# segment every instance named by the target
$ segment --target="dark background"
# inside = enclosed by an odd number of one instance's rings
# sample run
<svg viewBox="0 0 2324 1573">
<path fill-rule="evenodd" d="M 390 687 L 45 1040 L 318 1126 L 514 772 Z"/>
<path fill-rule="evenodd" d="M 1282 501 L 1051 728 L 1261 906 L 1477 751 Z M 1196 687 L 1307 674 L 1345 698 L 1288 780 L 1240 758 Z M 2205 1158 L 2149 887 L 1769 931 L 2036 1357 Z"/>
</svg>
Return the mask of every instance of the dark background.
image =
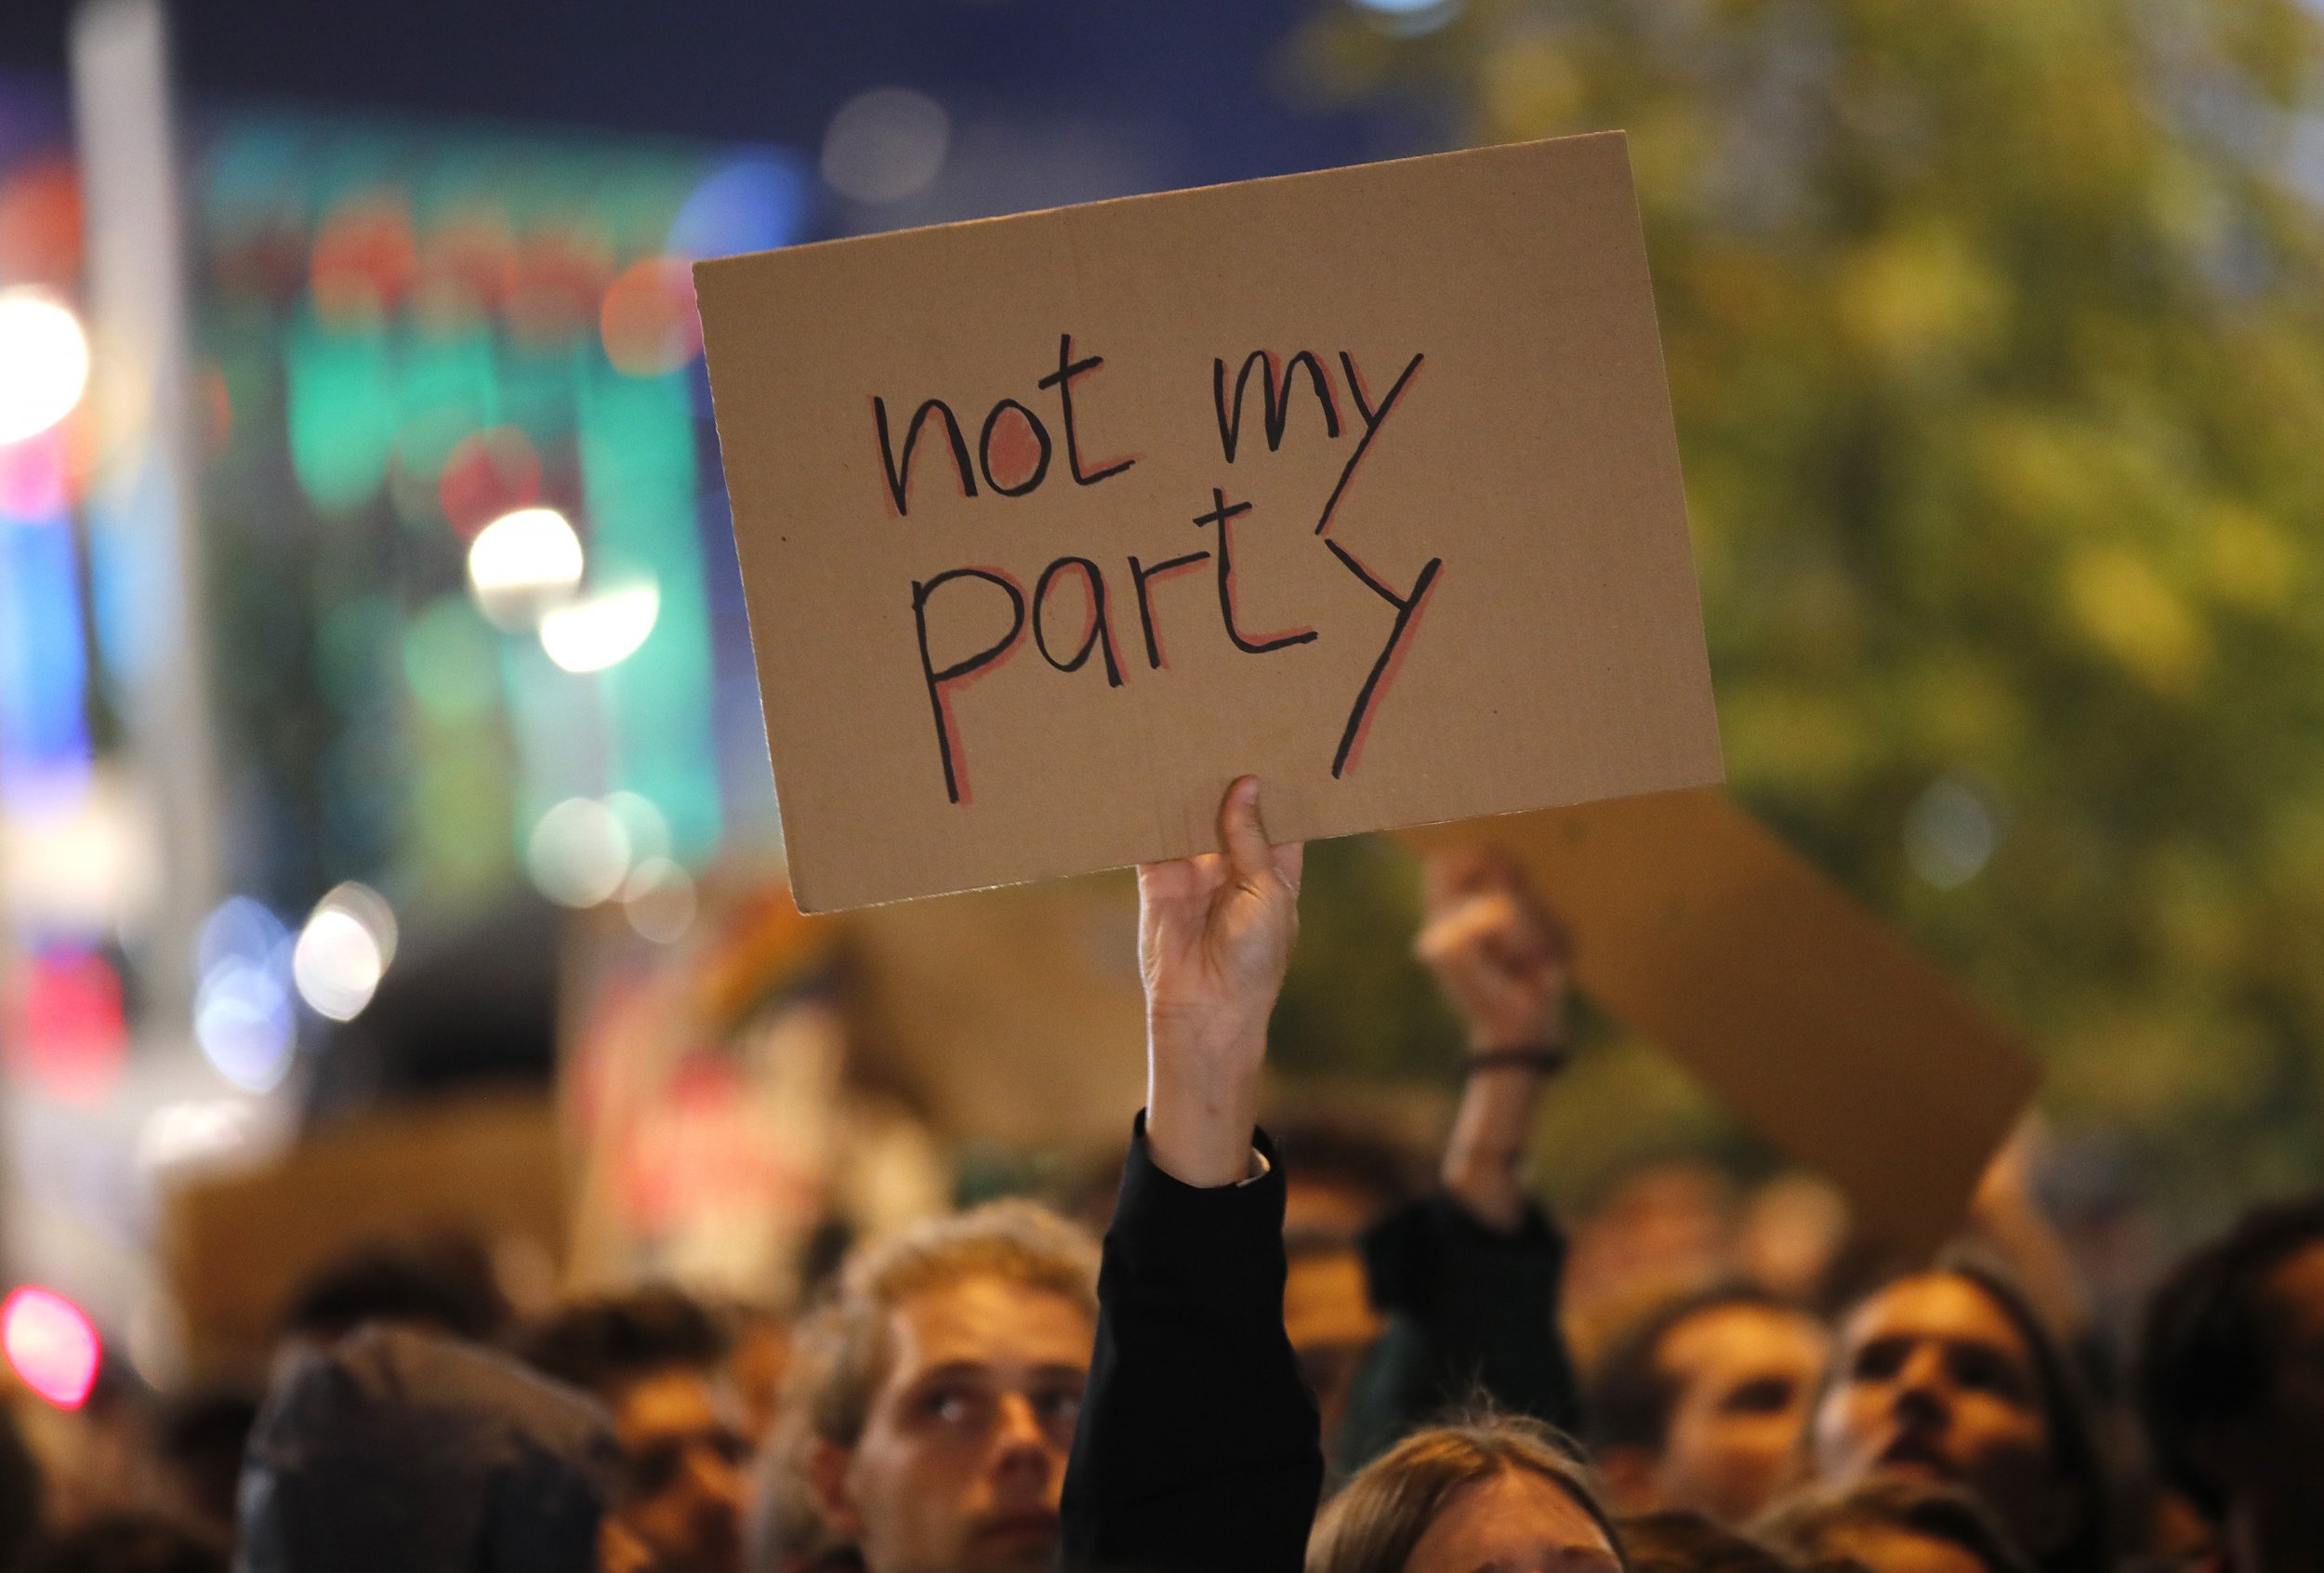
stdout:
<svg viewBox="0 0 2324 1573">
<path fill-rule="evenodd" d="M 186 0 L 171 8 L 178 68 L 193 100 L 263 100 L 672 134 L 817 149 L 831 112 L 859 90 L 889 84 L 918 87 L 959 114 L 1137 126 L 1147 144 L 1137 166 L 1182 184 L 1234 179 L 1420 151 L 1429 129 L 1393 112 L 1338 112 L 1300 101 L 1283 66 L 1286 40 L 1328 0 L 855 0 L 838 5 L 775 0 Z M 69 0 L 0 0 L 0 68 L 49 75 L 64 72 Z"/>
</svg>

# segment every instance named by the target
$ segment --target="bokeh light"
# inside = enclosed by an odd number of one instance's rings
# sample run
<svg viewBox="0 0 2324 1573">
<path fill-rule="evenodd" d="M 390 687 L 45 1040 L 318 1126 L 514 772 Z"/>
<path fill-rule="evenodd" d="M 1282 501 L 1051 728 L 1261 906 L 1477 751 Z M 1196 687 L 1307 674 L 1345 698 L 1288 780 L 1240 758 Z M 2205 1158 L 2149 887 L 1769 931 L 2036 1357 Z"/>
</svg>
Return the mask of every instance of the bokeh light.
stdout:
<svg viewBox="0 0 2324 1573">
<path fill-rule="evenodd" d="M 95 1107 L 105 1102 L 119 1081 L 127 1050 L 123 984 L 109 959 L 91 949 L 59 945 L 36 954 L 26 970 L 8 1037 L 7 1054 L 10 1066 L 25 1083 L 59 1102 Z"/>
<path fill-rule="evenodd" d="M 694 883 L 684 868 L 665 856 L 641 859 L 625 882 L 621 892 L 624 912 L 634 932 L 650 942 L 661 945 L 674 944 L 690 931 L 697 912 L 698 902 Z"/>
<path fill-rule="evenodd" d="M 740 157 L 720 165 L 700 182 L 673 219 L 667 239 L 667 251 L 680 258 L 703 258 L 778 248 L 795 242 L 806 227 L 812 178 L 796 158 L 769 153 Z"/>
<path fill-rule="evenodd" d="M 0 1306 L 0 1343 L 14 1372 L 29 1389 L 54 1407 L 67 1411 L 80 1408 L 94 1386 L 101 1357 L 101 1344 L 92 1320 L 73 1302 L 49 1289 L 26 1285 L 14 1290 Z"/>
<path fill-rule="evenodd" d="M 680 258 L 655 257 L 638 261 L 619 275 L 606 290 L 600 311 L 601 337 L 610 362 L 627 375 L 644 377 L 667 375 L 681 368 L 702 351 L 703 340 L 690 268 Z"/>
<path fill-rule="evenodd" d="M 867 204 L 893 203 L 914 196 L 930 188 L 941 172 L 950 145 L 951 120 L 940 103 L 922 93 L 903 87 L 881 87 L 861 93 L 842 105 L 826 126 L 820 166 L 826 183 L 846 197 Z"/>
<path fill-rule="evenodd" d="M 467 435 L 453 446 L 442 467 L 438 482 L 439 501 L 445 518 L 459 534 L 471 536 L 495 519 L 535 504 L 540 496 L 542 470 L 537 452 L 523 431 L 514 427 L 503 426 Z"/>
<path fill-rule="evenodd" d="M 315 1012 L 336 1021 L 351 1020 L 369 1003 L 393 957 L 398 929 L 390 905 L 369 887 L 350 881 L 334 888 L 317 905 L 303 926 L 292 954 L 292 975 L 299 995 Z"/>
<path fill-rule="evenodd" d="M 528 842 L 526 863 L 535 885 L 552 901 L 575 908 L 591 907 L 614 897 L 622 888 L 632 860 L 630 838 L 619 813 L 604 802 L 586 798 L 572 798 L 552 806 L 536 824 Z"/>
<path fill-rule="evenodd" d="M 581 580 L 585 565 L 579 539 L 563 515 L 551 508 L 527 508 L 501 516 L 477 534 L 468 555 L 468 574 L 474 599 L 488 618 L 504 628 L 518 629 L 536 625 L 544 610 L 570 597 Z"/>
<path fill-rule="evenodd" d="M 89 345 L 80 321 L 69 307 L 41 289 L 20 286 L 0 290 L 0 443 L 19 443 L 56 425 L 75 408 L 86 389 L 90 367 Z"/>
<path fill-rule="evenodd" d="M 296 1024 L 287 989 L 272 967 L 233 955 L 203 972 L 194 1003 L 194 1038 L 204 1056 L 224 1079 L 244 1091 L 264 1094 L 278 1086 L 290 1066 L 296 1044 Z"/>
<path fill-rule="evenodd" d="M 538 633 L 543 646 L 552 661 L 563 670 L 577 673 L 594 672 L 613 667 L 634 654 L 653 632 L 661 606 L 658 587 L 651 578 L 606 589 L 548 609 L 541 617 Z"/>
<path fill-rule="evenodd" d="M 1999 833 L 1994 812 L 1980 793 L 1958 777 L 1948 776 L 1934 781 L 1915 801 L 1906 817 L 1905 842 L 1908 859 L 1917 874 L 1929 884 L 1944 891 L 1961 887 L 1984 870 L 1997 847 Z"/>
</svg>

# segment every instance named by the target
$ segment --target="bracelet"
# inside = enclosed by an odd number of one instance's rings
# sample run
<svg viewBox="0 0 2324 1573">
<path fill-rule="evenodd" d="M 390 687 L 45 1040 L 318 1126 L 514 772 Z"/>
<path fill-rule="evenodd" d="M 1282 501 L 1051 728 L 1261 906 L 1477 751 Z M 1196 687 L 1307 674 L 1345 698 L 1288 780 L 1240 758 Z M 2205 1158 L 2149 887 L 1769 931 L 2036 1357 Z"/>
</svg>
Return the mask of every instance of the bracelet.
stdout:
<svg viewBox="0 0 2324 1573">
<path fill-rule="evenodd" d="M 1469 1054 L 1463 1062 L 1463 1075 L 1473 1075 L 1480 1071 L 1505 1068 L 1525 1068 L 1545 1075 L 1554 1074 L 1566 1064 L 1570 1057 L 1569 1051 L 1554 1044 L 1491 1050 Z"/>
</svg>

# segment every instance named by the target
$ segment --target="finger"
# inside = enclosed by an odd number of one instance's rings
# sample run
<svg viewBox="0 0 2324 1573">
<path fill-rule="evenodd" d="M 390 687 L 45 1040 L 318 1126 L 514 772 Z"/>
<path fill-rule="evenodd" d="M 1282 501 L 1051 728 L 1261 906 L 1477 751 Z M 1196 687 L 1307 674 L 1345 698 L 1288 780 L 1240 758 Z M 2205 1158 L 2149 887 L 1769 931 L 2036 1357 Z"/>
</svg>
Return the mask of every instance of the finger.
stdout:
<svg viewBox="0 0 2324 1573">
<path fill-rule="evenodd" d="M 1296 897 L 1300 890 L 1303 866 L 1304 842 L 1291 842 L 1272 847 L 1272 857 L 1276 875 Z"/>
<path fill-rule="evenodd" d="M 1248 775 L 1238 778 L 1228 790 L 1221 810 L 1220 828 L 1225 854 L 1235 879 L 1244 882 L 1262 882 L 1274 871 L 1272 856 L 1260 814 L 1260 782 L 1256 776 Z"/>
</svg>

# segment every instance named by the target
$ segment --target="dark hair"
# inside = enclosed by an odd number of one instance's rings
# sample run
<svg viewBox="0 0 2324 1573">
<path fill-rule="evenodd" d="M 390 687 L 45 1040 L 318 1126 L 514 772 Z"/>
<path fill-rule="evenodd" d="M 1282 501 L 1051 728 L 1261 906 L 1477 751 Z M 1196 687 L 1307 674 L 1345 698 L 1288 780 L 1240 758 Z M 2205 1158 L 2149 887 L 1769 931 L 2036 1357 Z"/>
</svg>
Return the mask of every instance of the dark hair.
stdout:
<svg viewBox="0 0 2324 1573">
<path fill-rule="evenodd" d="M 1285 1170 L 1303 1184 L 1356 1191 L 1369 1197 L 1376 1214 L 1385 1214 L 1419 1193 L 1415 1162 L 1408 1149 L 1395 1141 L 1337 1123 L 1320 1121 L 1271 1124 L 1268 1129 L 1284 1161 Z"/>
<path fill-rule="evenodd" d="M 1596 1523 L 1623 1567 L 1629 1567 L 1621 1536 L 1597 1498 L 1591 1475 L 1563 1436 L 1530 1418 L 1486 1414 L 1418 1431 L 1360 1471 L 1320 1514 L 1307 1547 L 1305 1573 L 1400 1573 L 1419 1541 L 1456 1493 L 1471 1485 L 1513 1472 L 1530 1473 L 1558 1486 Z"/>
<path fill-rule="evenodd" d="M 382 1322 L 416 1326 L 474 1342 L 487 1342 L 499 1334 L 508 1310 L 491 1276 L 489 1265 L 473 1241 L 446 1240 L 422 1245 L 374 1242 L 334 1260 L 308 1277 L 293 1294 L 280 1322 L 280 1333 L 332 1342 L 366 1323 Z"/>
<path fill-rule="evenodd" d="M 1789 1565 L 1764 1545 L 1714 1524 L 1699 1514 L 1684 1511 L 1668 1511 L 1625 1517 L 1618 1523 L 1632 1573 L 1789 1573 Z"/>
<path fill-rule="evenodd" d="M 2262 1203 L 2244 1213 L 2227 1232 L 2182 1259 L 2157 1289 L 2145 1310 L 2133 1371 L 2134 1397 L 2157 1461 L 2166 1477 L 2214 1521 L 2224 1514 L 2228 1501 L 2220 1483 L 2197 1466 L 2186 1445 L 2198 1432 L 2251 1415 L 2264 1401 L 2276 1356 L 2265 1281 L 2281 1263 L 2312 1244 L 2324 1242 L 2324 1193 Z"/>
<path fill-rule="evenodd" d="M 574 1386 L 601 1394 L 616 1383 L 674 1368 L 706 1368 L 724 1358 L 730 1344 L 730 1333 L 705 1305 L 674 1288 L 659 1286 L 575 1303 L 550 1312 L 523 1336 L 519 1354 L 533 1368 Z"/>
<path fill-rule="evenodd" d="M 159 1461 L 177 1472 L 190 1505 L 208 1521 L 227 1527 L 234 1523 L 239 1476 L 249 1436 L 257 1422 L 259 1402 L 244 1392 L 217 1387 L 191 1394 L 166 1404 L 160 1416 L 154 1446 Z"/>
<path fill-rule="evenodd" d="M 221 1549 L 187 1527 L 160 1515 L 144 1513 L 105 1514 L 48 1542 L 30 1560 L 30 1573 L 226 1573 L 229 1561 Z"/>
<path fill-rule="evenodd" d="M 1594 1451 L 1626 1445 L 1658 1453 L 1666 1443 L 1669 1425 L 1681 1395 L 1678 1382 L 1660 1360 L 1661 1346 L 1677 1328 L 1697 1317 L 1731 1308 L 1746 1308 L 1806 1316 L 1813 1314 L 1750 1284 L 1727 1284 L 1675 1297 L 1663 1302 L 1617 1331 L 1591 1368 L 1586 1408 L 1588 1440 Z"/>
<path fill-rule="evenodd" d="M 1841 1320 L 1842 1327 L 1869 1302 L 1902 1282 L 1923 1277 L 1951 1277 L 1977 1289 L 2012 1326 L 2027 1348 L 2034 1371 L 2052 1469 L 2079 1493 L 2077 1524 L 2064 1544 L 2033 1559 L 2050 1573 L 2104 1573 L 2112 1566 L 2110 1475 L 2099 1447 L 2090 1402 L 2071 1365 L 2025 1294 L 2003 1270 L 1974 1250 L 1949 1250 L 1926 1271 L 1900 1275 L 1862 1297 Z M 1844 1349 L 1837 1344 L 1826 1388 L 1840 1378 Z"/>
<path fill-rule="evenodd" d="M 1904 1480 L 1873 1479 L 1841 1492 L 1806 1491 L 1776 1505 L 1754 1526 L 1755 1532 L 1787 1554 L 1807 1563 L 1849 1555 L 1836 1541 L 1853 1529 L 1888 1529 L 1949 1544 L 1974 1556 L 1989 1573 L 2034 1573 L 2034 1564 L 2013 1542 L 1980 1501 L 1958 1488 Z"/>
</svg>

